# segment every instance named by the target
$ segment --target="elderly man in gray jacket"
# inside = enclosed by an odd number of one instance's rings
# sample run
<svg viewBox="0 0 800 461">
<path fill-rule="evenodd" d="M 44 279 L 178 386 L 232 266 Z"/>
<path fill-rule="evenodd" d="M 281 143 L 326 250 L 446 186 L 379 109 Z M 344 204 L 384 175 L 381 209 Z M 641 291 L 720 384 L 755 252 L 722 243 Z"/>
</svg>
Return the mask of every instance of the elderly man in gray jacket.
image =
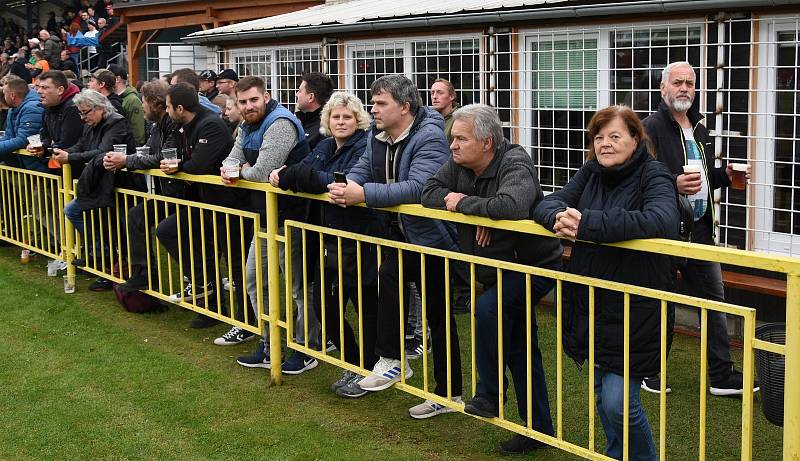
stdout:
<svg viewBox="0 0 800 461">
<path fill-rule="evenodd" d="M 448 160 L 450 153 L 443 130 L 444 120 L 437 112 L 423 106 L 418 88 L 403 75 L 389 75 L 377 79 L 371 86 L 374 125 L 370 131 L 365 152 L 348 175 L 346 184 L 333 183 L 328 186 L 331 202 L 343 206 L 365 203 L 370 207 L 384 207 L 419 202 L 423 184 Z M 434 376 L 436 383 L 435 393 L 439 396 L 453 396 L 453 401 L 460 403 L 462 390 L 460 352 L 456 326 L 453 315 L 447 316 L 445 310 L 445 272 L 443 259 L 427 255 L 426 259 L 425 282 L 427 297 L 427 314 L 433 342 Z M 401 352 L 398 255 L 396 251 L 387 248 L 379 272 L 379 309 L 375 353 L 380 357 L 371 374 L 354 384 L 367 391 L 378 391 L 388 388 L 401 379 Z M 448 250 L 457 250 L 454 228 L 443 221 L 386 213 L 388 237 L 400 241 Z M 403 252 L 403 279 L 422 287 L 419 253 Z M 410 416 L 420 419 L 451 411 L 449 407 L 428 400 L 409 409 Z M 450 322 L 450 388 L 448 393 L 448 346 L 446 339 L 447 322 Z M 404 366 L 406 379 L 413 374 L 407 361 Z"/>
<path fill-rule="evenodd" d="M 543 195 L 532 159 L 522 147 L 511 144 L 504 138 L 501 123 L 494 109 L 484 104 L 472 104 L 457 110 L 453 115 L 452 138 L 452 156 L 426 184 L 422 194 L 422 204 L 427 207 L 496 219 L 528 219 Z M 527 415 L 527 373 L 530 366 L 532 375 L 532 428 L 552 436 L 553 430 L 541 353 L 539 349 L 535 311 L 531 311 L 531 325 L 526 325 L 526 277 L 524 273 L 504 271 L 502 276 L 503 362 L 510 370 L 515 384 L 519 414 L 524 421 Z M 476 301 L 476 365 L 480 379 L 475 398 L 465 405 L 465 412 L 484 417 L 497 417 L 499 413 L 498 366 L 498 279 L 496 269 L 478 265 L 475 276 L 483 284 L 485 292 Z M 559 269 L 562 250 L 558 239 L 533 236 L 503 229 L 463 224 L 458 224 L 459 244 L 463 252 L 479 256 L 553 269 Z M 516 435 L 499 446 L 502 453 L 524 453 L 545 444 L 521 435 Z M 555 280 L 532 275 L 530 282 L 531 303 L 533 307 L 553 288 Z M 528 363 L 526 342 L 527 328 L 531 329 L 531 357 Z M 507 389 L 507 381 L 504 376 L 504 394 Z"/>
</svg>

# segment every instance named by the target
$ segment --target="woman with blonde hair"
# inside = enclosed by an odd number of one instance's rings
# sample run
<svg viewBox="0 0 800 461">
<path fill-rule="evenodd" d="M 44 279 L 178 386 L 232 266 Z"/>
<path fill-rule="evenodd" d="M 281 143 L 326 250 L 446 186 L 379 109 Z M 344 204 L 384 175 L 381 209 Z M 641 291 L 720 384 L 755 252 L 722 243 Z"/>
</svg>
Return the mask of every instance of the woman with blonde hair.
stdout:
<svg viewBox="0 0 800 461">
<path fill-rule="evenodd" d="M 347 320 L 343 319 L 344 338 L 340 336 L 339 297 L 338 285 L 342 284 L 345 307 L 349 300 L 357 306 L 359 285 L 355 241 L 342 238 L 341 261 L 336 237 L 325 236 L 324 241 L 325 259 L 307 267 L 324 267 L 324 286 L 322 286 L 320 271 L 315 269 L 309 276 L 314 278 L 313 304 L 317 317 L 322 319 L 322 296 L 324 296 L 326 335 L 344 355 L 344 361 L 371 370 L 378 358 L 374 352 L 377 316 L 377 271 L 375 246 L 366 244 L 361 244 L 361 309 L 363 332 L 361 339 L 362 362 L 356 337 Z M 274 186 L 298 192 L 319 193 L 327 192 L 329 184 L 341 179 L 338 173 L 346 174 L 366 150 L 370 119 L 361 102 L 356 96 L 343 92 L 335 92 L 322 110 L 320 131 L 326 138 L 319 142 L 311 154 L 298 164 L 274 170 L 270 175 L 270 183 Z M 331 228 L 362 234 L 377 235 L 375 211 L 361 207 L 343 208 L 333 204 L 312 201 L 309 222 Z M 362 376 L 348 370 L 332 386 L 332 391 L 343 397 L 355 398 L 367 393 L 356 384 Z M 307 255 L 319 255 L 319 243 L 310 243 Z M 343 268 L 343 280 L 338 281 L 339 263 Z M 304 354 L 297 352 L 292 357 L 299 356 L 294 360 L 305 359 Z"/>
</svg>

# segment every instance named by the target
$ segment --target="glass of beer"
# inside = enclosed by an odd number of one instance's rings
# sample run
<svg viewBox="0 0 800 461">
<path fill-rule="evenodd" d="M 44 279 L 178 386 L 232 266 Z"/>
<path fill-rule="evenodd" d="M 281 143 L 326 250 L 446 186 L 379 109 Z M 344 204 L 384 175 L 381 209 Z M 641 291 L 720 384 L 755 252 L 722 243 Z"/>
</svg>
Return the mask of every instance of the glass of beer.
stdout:
<svg viewBox="0 0 800 461">
<path fill-rule="evenodd" d="M 114 144 L 113 147 L 113 151 L 116 153 L 121 153 L 126 154 L 127 152 L 127 145 L 125 144 Z"/>
<path fill-rule="evenodd" d="M 32 149 L 32 153 L 39 155 L 43 153 L 43 144 L 41 140 L 41 137 L 38 133 L 27 137 L 30 148 Z"/>
<path fill-rule="evenodd" d="M 168 165 L 173 168 L 178 166 L 177 148 L 167 148 L 161 150 L 162 158 L 167 161 Z"/>
<path fill-rule="evenodd" d="M 733 163 L 732 165 L 731 188 L 738 190 L 744 190 L 746 186 L 746 176 L 748 164 L 744 163 Z"/>
</svg>

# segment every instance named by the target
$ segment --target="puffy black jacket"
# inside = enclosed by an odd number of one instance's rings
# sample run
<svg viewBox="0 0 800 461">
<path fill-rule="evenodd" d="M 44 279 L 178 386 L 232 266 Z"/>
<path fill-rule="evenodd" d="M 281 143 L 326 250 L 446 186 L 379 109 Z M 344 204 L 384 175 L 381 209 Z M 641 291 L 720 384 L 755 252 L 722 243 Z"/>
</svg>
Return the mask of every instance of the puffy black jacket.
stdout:
<svg viewBox="0 0 800 461">
<path fill-rule="evenodd" d="M 642 143 L 629 161 L 619 167 L 604 168 L 595 160 L 587 161 L 564 188 L 547 196 L 534 210 L 534 219 L 548 229 L 553 229 L 556 214 L 568 207 L 577 209 L 582 215 L 578 230 L 578 239 L 591 242 L 606 243 L 645 238 L 677 238 L 679 221 L 674 180 L 664 165 L 652 159 Z M 573 248 L 567 271 L 576 274 L 669 291 L 673 287 L 674 269 L 669 256 L 585 243 L 578 241 Z M 651 376 L 659 373 L 660 357 L 660 301 L 631 295 L 630 304 L 630 369 L 632 376 Z M 595 292 L 595 364 L 603 369 L 623 375 L 623 294 L 598 288 Z M 588 290 L 586 286 L 564 283 L 565 310 L 563 325 L 565 352 L 581 365 L 588 357 Z"/>
<path fill-rule="evenodd" d="M 506 141 L 497 147 L 494 158 L 482 174 L 476 177 L 473 171 L 457 164 L 451 158 L 427 181 L 423 190 L 421 202 L 426 207 L 444 209 L 444 197 L 451 192 L 458 192 L 468 195 L 458 203 L 457 211 L 467 214 L 499 219 L 528 219 L 532 217 L 533 208 L 544 198 L 532 159 L 522 147 Z M 474 255 L 548 268 L 559 268 L 561 263 L 562 249 L 559 241 L 555 238 L 535 236 L 496 228 L 492 229 L 491 243 L 484 247 L 478 246 L 475 238 L 477 226 L 465 224 L 457 224 L 461 252 Z M 483 266 L 476 266 L 477 279 L 487 287 L 497 284 L 497 274 L 494 268 Z"/>
<path fill-rule="evenodd" d="M 334 172 L 347 173 L 363 153 L 366 147 L 367 133 L 358 129 L 351 138 L 338 150 L 334 138 L 325 138 L 317 146 L 314 151 L 299 163 L 292 165 L 281 171 L 279 185 L 282 189 L 316 194 L 326 192 L 328 184 L 334 182 Z M 311 207 L 309 213 L 310 222 L 331 228 L 367 235 L 379 235 L 382 231 L 381 221 L 375 217 L 381 212 L 364 207 L 351 207 L 343 208 L 339 206 L 317 201 L 311 201 Z M 363 245 L 362 250 L 362 273 L 365 285 L 373 283 L 377 276 L 377 268 L 374 245 Z M 355 242 L 348 240 L 342 240 L 343 267 L 355 268 L 357 263 Z M 327 256 L 326 267 L 335 267 L 335 257 L 338 253 L 336 238 L 326 239 L 325 245 Z M 349 270 L 344 274 L 348 281 L 354 283 L 356 270 Z M 314 243 L 310 243 L 306 246 L 311 249 L 308 255 L 316 255 L 318 250 L 314 251 Z"/>
</svg>

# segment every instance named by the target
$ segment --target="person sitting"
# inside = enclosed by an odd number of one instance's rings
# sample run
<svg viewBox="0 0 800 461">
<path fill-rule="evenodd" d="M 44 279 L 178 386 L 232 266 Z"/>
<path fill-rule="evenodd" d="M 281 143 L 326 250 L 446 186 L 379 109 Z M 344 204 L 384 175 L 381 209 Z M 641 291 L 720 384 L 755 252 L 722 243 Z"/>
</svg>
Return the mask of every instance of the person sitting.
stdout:
<svg viewBox="0 0 800 461">
<path fill-rule="evenodd" d="M 361 298 L 359 298 L 359 285 L 355 241 L 342 240 L 342 258 L 340 263 L 336 237 L 324 237 L 325 257 L 321 264 L 325 271 L 323 287 L 320 270 L 312 270 L 313 282 L 312 304 L 317 318 L 321 319 L 323 315 L 321 297 L 325 298 L 326 335 L 338 349 L 344 351 L 344 361 L 358 367 L 360 354 L 357 339 L 347 319 L 342 326 L 344 337 L 340 337 L 339 297 L 337 288 L 341 283 L 344 294 L 342 310 L 350 300 L 355 306 L 361 300 L 363 363 L 363 368 L 372 369 L 378 359 L 374 352 L 377 316 L 377 281 L 376 246 L 367 244 L 361 244 Z M 347 173 L 366 149 L 369 116 L 358 97 L 343 92 L 335 92 L 322 109 L 320 118 L 322 139 L 312 153 L 299 163 L 274 170 L 270 175 L 270 183 L 285 190 L 318 194 L 327 191 L 327 185 L 335 181 L 335 173 Z M 377 222 L 374 211 L 360 207 L 344 208 L 319 202 L 311 202 L 310 222 L 323 226 L 362 234 L 375 235 L 380 231 L 374 227 Z M 330 388 L 338 395 L 352 398 L 364 395 L 366 391 L 355 385 L 362 377 L 348 369 Z M 338 269 L 340 265 L 345 268 L 342 282 L 338 280 Z M 318 247 L 310 243 L 308 247 Z"/>
<path fill-rule="evenodd" d="M 678 238 L 680 221 L 674 180 L 667 167 L 655 160 L 652 145 L 637 115 L 627 106 L 612 106 L 595 112 L 587 127 L 589 148 L 586 162 L 564 188 L 547 196 L 534 210 L 534 220 L 558 236 L 575 242 L 567 270 L 573 274 L 667 291 L 673 289 L 674 267 L 670 256 L 599 245 L 588 242 L 607 243 L 646 238 Z M 660 369 L 661 307 L 660 300 L 630 295 L 630 379 L 624 382 L 623 292 L 596 289 L 594 297 L 594 367 L 594 384 L 597 410 L 606 436 L 606 455 L 616 459 L 623 458 L 623 405 L 629 405 L 628 427 L 630 460 L 658 460 L 649 424 L 639 398 L 642 377 L 657 375 Z M 589 292 L 585 286 L 564 283 L 565 302 L 563 347 L 566 353 L 580 365 L 588 358 Z M 629 390 L 629 402 L 623 402 L 625 385 Z"/>
<path fill-rule="evenodd" d="M 117 179 L 111 175 L 103 174 L 102 159 L 105 154 L 113 151 L 115 145 L 125 145 L 127 154 L 135 154 L 135 146 L 125 118 L 115 111 L 108 99 L 97 91 L 86 89 L 73 97 L 73 102 L 85 124 L 82 135 L 76 144 L 66 149 L 54 148 L 52 158 L 62 165 L 69 162 L 80 179 L 76 190 L 76 197 L 65 206 L 64 214 L 72 223 L 79 234 L 83 235 L 87 247 L 93 242 L 94 258 L 101 252 L 99 262 L 107 257 L 100 245 L 99 239 L 93 240 L 92 228 L 96 227 L 90 222 L 87 230 L 84 224 L 84 212 L 95 209 L 112 207 L 114 203 L 111 191 L 115 185 Z M 93 291 L 103 291 L 112 289 L 112 282 L 100 277 L 88 287 Z M 84 266 L 89 262 L 87 258 L 78 258 L 72 262 L 77 266 Z"/>
<path fill-rule="evenodd" d="M 422 204 L 427 207 L 496 219 L 530 219 L 535 206 L 544 198 L 533 160 L 521 146 L 512 144 L 504 138 L 501 121 L 493 108 L 483 104 L 470 104 L 453 113 L 451 157 L 426 184 L 422 194 Z M 530 368 L 532 379 L 532 429 L 552 436 L 554 432 L 550 411 L 541 352 L 539 348 L 535 306 L 555 286 L 554 279 L 532 275 L 530 283 L 531 325 L 526 323 L 526 275 L 520 272 L 502 271 L 502 286 L 503 364 L 509 368 L 514 381 L 519 413 L 524 422 L 528 413 L 527 378 Z M 480 378 L 475 397 L 465 405 L 465 412 L 482 417 L 498 417 L 501 404 L 498 387 L 498 300 L 499 282 L 496 268 L 477 265 L 476 277 L 485 289 L 477 300 L 475 328 L 477 370 Z M 556 239 L 529 235 L 497 228 L 458 224 L 459 245 L 462 252 L 479 256 L 557 270 L 561 267 L 562 247 Z M 499 446 L 502 453 L 524 453 L 546 444 L 521 435 L 516 435 Z M 528 328 L 531 336 L 531 363 L 527 359 L 527 346 Z M 503 396 L 507 394 L 508 380 L 503 376 Z"/>
</svg>

